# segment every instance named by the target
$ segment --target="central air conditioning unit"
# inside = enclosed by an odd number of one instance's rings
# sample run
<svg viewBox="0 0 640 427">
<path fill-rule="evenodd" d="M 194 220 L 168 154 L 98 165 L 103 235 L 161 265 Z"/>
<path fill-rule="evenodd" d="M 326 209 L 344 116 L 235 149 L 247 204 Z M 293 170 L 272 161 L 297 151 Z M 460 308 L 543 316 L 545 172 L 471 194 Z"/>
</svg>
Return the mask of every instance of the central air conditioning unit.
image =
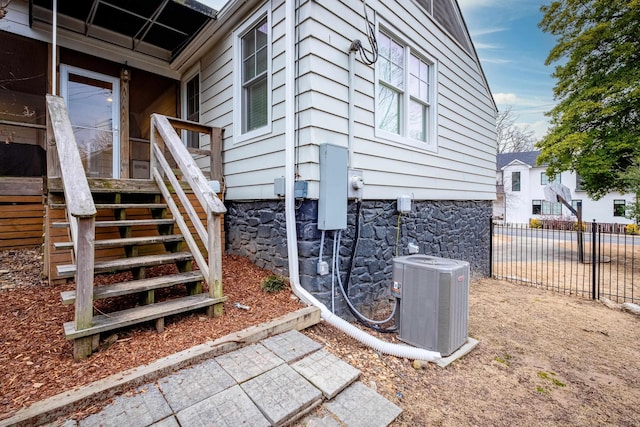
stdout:
<svg viewBox="0 0 640 427">
<path fill-rule="evenodd" d="M 449 356 L 466 342 L 468 337 L 469 266 L 468 262 L 424 255 L 412 255 L 394 258 L 392 292 L 397 299 L 396 323 L 399 328 L 399 339 L 409 344 L 429 350 L 439 352 L 443 356 Z"/>
</svg>

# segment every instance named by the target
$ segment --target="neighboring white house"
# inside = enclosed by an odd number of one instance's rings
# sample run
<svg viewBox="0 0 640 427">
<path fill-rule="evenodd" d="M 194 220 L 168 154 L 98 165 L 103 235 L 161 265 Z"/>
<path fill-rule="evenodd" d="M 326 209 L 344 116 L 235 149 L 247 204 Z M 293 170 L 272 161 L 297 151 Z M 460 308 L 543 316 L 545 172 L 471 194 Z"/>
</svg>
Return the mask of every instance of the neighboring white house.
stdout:
<svg viewBox="0 0 640 427">
<path fill-rule="evenodd" d="M 498 190 L 497 199 L 494 203 L 494 218 L 512 224 L 521 224 L 528 223 L 533 218 L 539 219 L 552 218 L 575 220 L 575 216 L 564 206 L 560 203 L 545 200 L 544 187 L 550 183 L 545 171 L 546 165 L 538 166 L 536 162 L 540 151 L 497 154 L 497 180 Z M 574 172 L 562 172 L 554 181 L 566 186 L 571 192 L 572 205 L 576 209 L 578 201 L 582 202 L 583 221 L 595 221 L 601 223 L 609 223 L 628 224 L 634 222 L 625 216 L 626 205 L 634 201 L 635 197 L 629 194 L 622 194 L 615 192 L 609 193 L 598 200 L 590 199 L 585 191 L 580 188 L 580 180 Z"/>
<path fill-rule="evenodd" d="M 491 205 L 495 198 L 496 106 L 456 0 L 306 0 L 223 0 L 203 18 L 189 11 L 198 1 L 151 1 L 127 3 L 103 0 L 78 8 L 67 2 L 59 2 L 58 61 L 87 81 L 114 79 L 131 90 L 129 117 L 130 158 L 121 158 L 122 177 L 127 177 L 129 163 L 148 169 L 145 139 L 149 138 L 148 113 L 176 115 L 223 129 L 223 190 L 228 213 L 225 219 L 227 251 L 249 257 L 260 265 L 286 274 L 292 254 L 289 214 L 295 214 L 301 285 L 326 301 L 333 281 L 317 272 L 318 261 L 331 261 L 333 241 L 341 241 L 342 273 L 351 280 L 360 303 L 368 303 L 388 293 L 393 257 L 417 248 L 423 254 L 468 260 L 475 276 L 489 275 Z M 54 77 L 46 66 L 52 40 L 51 2 L 14 0 L 0 24 L 0 32 L 11 33 L 12 44 L 41 49 L 43 65 L 37 70 L 44 83 L 31 92 L 43 97 L 47 81 L 70 80 L 62 73 Z M 283 196 L 296 180 L 296 204 L 287 205 Z M 207 148 L 207 140 L 188 140 L 189 146 Z M 137 32 L 123 24 L 141 22 Z M 190 26 L 179 17 L 190 13 Z M 23 61 L 28 63 L 28 52 L 21 47 Z M 152 11 L 167 11 L 156 20 Z"/>
</svg>

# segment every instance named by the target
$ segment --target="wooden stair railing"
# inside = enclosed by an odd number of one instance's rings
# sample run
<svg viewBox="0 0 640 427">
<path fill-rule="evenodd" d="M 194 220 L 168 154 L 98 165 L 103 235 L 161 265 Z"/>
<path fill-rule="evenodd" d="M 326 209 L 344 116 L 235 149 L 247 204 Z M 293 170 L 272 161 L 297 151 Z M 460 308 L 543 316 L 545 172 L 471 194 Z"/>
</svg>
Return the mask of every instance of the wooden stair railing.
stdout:
<svg viewBox="0 0 640 427">
<path fill-rule="evenodd" d="M 47 96 L 48 129 L 48 210 L 66 209 L 67 222 L 51 222 L 50 227 L 69 227 L 71 242 L 55 242 L 51 247 L 56 250 L 71 250 L 75 264 L 55 265 L 59 277 L 76 277 L 76 290 L 61 293 L 63 304 L 75 304 L 75 320 L 64 324 L 66 338 L 74 340 L 74 359 L 88 357 L 97 347 L 101 333 L 155 319 L 157 331 L 164 330 L 164 317 L 205 307 L 209 316 L 221 316 L 223 306 L 222 277 L 221 216 L 226 210 L 165 116 L 152 115 L 151 180 L 86 179 L 63 98 Z M 142 305 L 95 316 L 93 301 L 138 293 Z M 118 271 L 131 271 L 133 280 L 94 287 L 94 274 L 111 273 Z M 155 290 L 185 285 L 188 295 L 158 302 Z M 174 263 L 179 273 L 146 278 L 146 268 Z M 190 222 L 207 253 L 208 259 L 202 253 L 172 195 L 177 195 L 182 209 L 189 215 Z M 207 227 L 203 225 L 184 188 L 193 193 L 207 216 Z M 178 167 L 182 182 L 176 178 L 163 153 L 165 146 Z M 172 119 L 173 126 L 184 124 L 190 129 L 205 129 L 202 125 Z M 203 280 L 209 285 L 209 294 L 201 293 Z M 197 263 L 200 271 L 191 271 L 192 260 Z M 174 224 L 180 229 L 180 234 L 174 234 Z M 171 191 L 165 183 L 165 177 L 170 181 Z M 212 135 L 220 130 L 208 128 Z M 184 242 L 190 251 L 182 251 Z M 220 164 L 214 166 L 220 173 Z M 127 217 L 130 210 L 134 218 Z M 171 212 L 171 217 L 166 216 L 167 210 Z"/>
<path fill-rule="evenodd" d="M 151 114 L 151 173 L 162 193 L 181 231 L 190 250 L 208 285 L 210 296 L 215 299 L 223 297 L 222 278 L 221 215 L 227 212 L 224 204 L 212 190 L 206 178 L 184 145 L 181 139 L 167 117 L 157 114 Z M 164 147 L 170 153 L 182 174 L 183 180 L 187 182 L 205 211 L 207 219 L 206 231 L 188 198 L 164 155 Z M 184 207 L 208 253 L 208 264 L 188 229 L 165 183 L 165 176 L 169 181 L 177 196 Z M 213 317 L 222 315 L 222 304 L 216 304 L 208 314 Z M 180 127 L 180 121 L 174 120 L 173 126 Z"/>
<path fill-rule="evenodd" d="M 90 327 L 93 321 L 94 246 L 95 234 L 95 217 L 97 213 L 85 174 L 68 114 L 63 98 L 47 94 L 47 123 L 48 145 L 48 177 L 59 176 L 62 181 L 67 208 L 67 213 L 77 266 L 77 270 L 75 274 L 76 284 L 75 314 L 74 319 L 75 326 L 78 330 Z M 92 341 L 91 337 L 84 337 L 74 341 L 74 358 L 82 358 L 87 356 L 91 353 Z"/>
</svg>

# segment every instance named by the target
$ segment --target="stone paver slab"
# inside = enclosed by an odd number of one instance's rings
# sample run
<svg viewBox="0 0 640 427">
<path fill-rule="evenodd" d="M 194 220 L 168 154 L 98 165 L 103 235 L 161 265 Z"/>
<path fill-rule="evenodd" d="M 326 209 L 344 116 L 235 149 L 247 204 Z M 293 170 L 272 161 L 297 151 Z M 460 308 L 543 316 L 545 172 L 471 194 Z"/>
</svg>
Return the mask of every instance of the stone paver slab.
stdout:
<svg viewBox="0 0 640 427">
<path fill-rule="evenodd" d="M 220 356 L 215 359 L 225 371 L 227 371 L 239 384 L 259 375 L 275 367 L 284 363 L 284 361 L 260 344 L 254 344 Z"/>
<path fill-rule="evenodd" d="M 269 350 L 288 363 L 301 359 L 301 358 L 322 348 L 322 345 L 296 330 L 295 329 L 266 339 L 261 343 Z"/>
<path fill-rule="evenodd" d="M 113 403 L 104 408 L 101 412 L 90 416 L 80 421 L 79 427 L 105 427 L 112 426 L 117 427 L 129 425 L 135 420 L 135 424 L 141 426 L 148 426 L 167 417 L 172 414 L 172 411 L 159 389 L 153 384 L 148 384 L 138 388 L 134 393 L 118 396 Z"/>
<path fill-rule="evenodd" d="M 174 415 L 170 417 L 166 418 L 165 419 L 153 424 L 148 427 L 180 427 L 180 425 Z"/>
<path fill-rule="evenodd" d="M 313 414 L 306 417 L 300 422 L 300 426 L 305 427 L 342 427 L 340 423 L 334 418 L 330 415 L 326 415 L 320 416 Z"/>
<path fill-rule="evenodd" d="M 308 409 L 321 402 L 322 393 L 288 365 L 279 366 L 242 384 L 242 388 L 274 426 L 281 425 Z"/>
<path fill-rule="evenodd" d="M 360 371 L 340 359 L 326 350 L 323 349 L 309 355 L 301 360 L 291 365 L 293 369 L 302 375 L 314 385 L 321 390 L 327 399 L 331 399 L 335 396 L 342 390 L 358 379 Z"/>
<path fill-rule="evenodd" d="M 240 386 L 236 385 L 195 404 L 177 413 L 176 415 L 181 426 L 197 427 L 202 426 L 222 426 L 235 427 L 244 425 L 249 426 L 262 427 L 270 426 L 269 422 L 251 400 L 243 391 Z"/>
<path fill-rule="evenodd" d="M 335 415 L 345 424 L 351 427 L 387 427 L 403 410 L 377 393 L 367 387 L 360 382 L 356 382 L 342 392 L 334 399 L 324 404 L 325 408 Z"/>
<path fill-rule="evenodd" d="M 158 380 L 158 385 L 174 412 L 178 412 L 181 410 L 236 384 L 235 380 L 213 359 L 209 359 L 197 365 L 179 371 L 173 374 Z"/>
</svg>

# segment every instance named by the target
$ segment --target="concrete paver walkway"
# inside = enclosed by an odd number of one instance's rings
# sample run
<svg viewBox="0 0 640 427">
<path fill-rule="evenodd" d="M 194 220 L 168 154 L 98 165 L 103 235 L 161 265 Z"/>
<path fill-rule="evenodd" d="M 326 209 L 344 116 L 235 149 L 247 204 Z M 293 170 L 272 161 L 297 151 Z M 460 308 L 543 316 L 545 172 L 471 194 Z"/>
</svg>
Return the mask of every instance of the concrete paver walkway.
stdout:
<svg viewBox="0 0 640 427">
<path fill-rule="evenodd" d="M 301 426 L 387 426 L 401 413 L 401 409 L 357 380 L 359 371 L 322 348 L 320 344 L 295 330 L 281 334 L 175 372 L 118 397 L 101 411 L 80 421 L 66 420 L 64 425 L 68 427 L 129 426 L 180 427 L 203 426 L 277 426 L 291 423 L 297 420 Z M 324 406 L 322 418 L 312 415 L 304 416 L 320 405 Z"/>
</svg>

